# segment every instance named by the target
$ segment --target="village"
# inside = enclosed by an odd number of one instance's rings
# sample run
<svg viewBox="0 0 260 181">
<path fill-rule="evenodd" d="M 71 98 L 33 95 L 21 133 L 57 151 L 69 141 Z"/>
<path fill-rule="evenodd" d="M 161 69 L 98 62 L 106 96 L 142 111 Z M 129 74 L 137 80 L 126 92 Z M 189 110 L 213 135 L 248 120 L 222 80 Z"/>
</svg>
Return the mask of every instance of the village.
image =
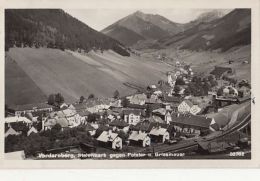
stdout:
<svg viewBox="0 0 260 181">
<path fill-rule="evenodd" d="M 22 155 L 26 158 L 33 158 L 37 159 L 37 155 L 44 153 L 113 153 L 117 154 L 122 153 L 153 153 L 156 148 L 161 148 L 165 145 L 176 145 L 201 138 L 215 132 L 229 129 L 236 120 L 233 120 L 232 113 L 243 108 L 244 114 L 248 111 L 243 105 L 247 103 L 251 98 L 251 88 L 249 80 L 237 80 L 232 78 L 233 72 L 231 68 L 216 66 L 214 70 L 208 75 L 200 76 L 193 72 L 191 66 L 177 61 L 172 72 L 166 72 L 166 79 L 138 90 L 134 95 L 123 96 L 116 90 L 112 98 L 99 98 L 92 94 L 87 98 L 81 96 L 78 102 L 68 104 L 59 93 L 50 95 L 48 101 L 44 103 L 20 105 L 8 105 L 5 109 L 5 151 L 7 156 L 10 155 L 19 157 Z M 202 148 L 208 147 L 201 145 Z"/>
</svg>

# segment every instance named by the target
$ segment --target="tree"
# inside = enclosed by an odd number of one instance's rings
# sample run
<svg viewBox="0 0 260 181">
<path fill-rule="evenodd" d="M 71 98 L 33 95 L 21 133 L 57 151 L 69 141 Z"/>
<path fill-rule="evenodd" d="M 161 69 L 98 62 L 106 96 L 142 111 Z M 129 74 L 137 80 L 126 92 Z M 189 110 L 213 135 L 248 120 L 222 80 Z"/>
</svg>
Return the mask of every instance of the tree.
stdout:
<svg viewBox="0 0 260 181">
<path fill-rule="evenodd" d="M 117 99 L 119 98 L 119 94 L 120 95 L 118 90 L 116 90 L 113 95 L 114 98 Z"/>
<path fill-rule="evenodd" d="M 88 98 L 88 99 L 92 99 L 96 97 L 95 96 L 94 94 L 90 94 Z"/>
<path fill-rule="evenodd" d="M 219 96 L 223 95 L 223 88 L 219 88 L 221 89 L 218 89 L 217 94 L 217 96 Z"/>
<path fill-rule="evenodd" d="M 98 119 L 98 115 L 94 113 L 92 115 L 91 113 L 88 117 L 88 120 L 86 121 L 91 122 L 96 122 Z"/>
<path fill-rule="evenodd" d="M 84 103 L 82 102 L 86 99 L 85 98 L 84 96 L 80 96 L 80 100 L 79 103 Z"/>
<path fill-rule="evenodd" d="M 55 95 L 55 102 L 59 105 L 63 103 L 64 101 L 64 97 L 60 94 L 62 93 L 59 93 Z"/>
<path fill-rule="evenodd" d="M 179 77 L 176 79 L 175 85 L 185 85 L 185 80 L 184 82 L 183 78 Z"/>
<path fill-rule="evenodd" d="M 51 130 L 53 133 L 57 133 L 61 131 L 62 128 L 60 124 L 55 124 L 52 128 Z"/>
<path fill-rule="evenodd" d="M 49 94 L 48 101 L 49 106 L 50 105 L 54 105 L 55 101 L 55 96 L 56 95 L 52 94 L 50 96 Z"/>
<path fill-rule="evenodd" d="M 181 90 L 180 86 L 176 85 L 175 87 L 174 85 L 174 90 L 175 94 L 179 94 L 179 93 Z"/>
<path fill-rule="evenodd" d="M 184 90 L 184 94 L 187 96 L 191 94 L 191 91 L 189 87 Z"/>
<path fill-rule="evenodd" d="M 121 103 L 123 107 L 127 107 L 127 106 L 129 103 L 128 99 L 124 97 L 121 101 Z"/>
</svg>

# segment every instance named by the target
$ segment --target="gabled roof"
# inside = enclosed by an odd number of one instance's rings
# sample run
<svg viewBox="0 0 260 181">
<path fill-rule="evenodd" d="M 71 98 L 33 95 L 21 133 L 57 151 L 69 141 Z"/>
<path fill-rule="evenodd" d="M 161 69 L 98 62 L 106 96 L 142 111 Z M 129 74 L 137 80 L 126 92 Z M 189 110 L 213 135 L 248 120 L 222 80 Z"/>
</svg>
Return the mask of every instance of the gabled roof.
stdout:
<svg viewBox="0 0 260 181">
<path fill-rule="evenodd" d="M 188 107 L 192 107 L 193 105 L 193 103 L 189 100 L 185 100 L 182 102 L 184 102 L 188 105 L 190 106 Z"/>
<path fill-rule="evenodd" d="M 11 127 L 6 131 L 5 136 L 10 135 L 18 135 L 20 134 L 16 131 Z"/>
<path fill-rule="evenodd" d="M 167 94 L 164 98 L 165 103 L 166 102 L 173 103 L 181 103 L 182 99 L 181 97 L 171 96 L 167 96 Z"/>
<path fill-rule="evenodd" d="M 167 131 L 167 129 L 166 128 L 158 127 L 154 127 L 150 132 L 149 134 L 152 135 L 159 136 L 164 135 Z"/>
<path fill-rule="evenodd" d="M 97 138 L 98 141 L 105 142 L 111 142 L 115 140 L 118 135 L 119 134 L 107 131 L 103 131 L 101 135 Z"/>
<path fill-rule="evenodd" d="M 202 116 L 199 116 L 187 114 L 173 113 L 172 114 L 172 119 L 171 124 L 175 124 L 186 125 L 192 127 L 206 128 L 208 129 L 211 123 L 212 120 L 213 119 Z"/>
<path fill-rule="evenodd" d="M 137 141 L 142 140 L 142 141 L 148 136 L 147 133 L 137 131 L 133 131 L 130 135 L 128 139 L 131 140 Z"/>
<path fill-rule="evenodd" d="M 27 134 L 32 133 L 38 133 L 38 130 L 33 126 L 32 126 L 27 133 Z"/>
<path fill-rule="evenodd" d="M 125 122 L 126 121 L 115 119 L 117 120 L 115 120 L 108 124 L 111 126 L 124 127 L 130 126 Z"/>
<path fill-rule="evenodd" d="M 9 109 L 16 111 L 23 111 L 27 110 L 40 109 L 47 108 L 51 108 L 54 106 L 49 105 L 46 103 L 33 103 L 35 104 L 31 104 L 17 105 L 11 105 L 10 104 Z"/>
<path fill-rule="evenodd" d="M 32 123 L 32 121 L 25 117 L 20 117 L 22 116 L 17 117 L 19 116 L 15 116 L 13 117 L 6 117 L 5 119 L 5 123 L 12 123 L 19 122 Z"/>
<path fill-rule="evenodd" d="M 112 101 L 112 99 L 103 99 L 97 98 L 93 98 L 91 99 L 87 99 L 85 103 L 86 107 L 89 108 L 99 105 L 106 105 L 110 106 L 110 105 Z"/>
<path fill-rule="evenodd" d="M 95 130 L 95 128 L 89 124 L 88 123 L 85 127 L 85 131 L 91 131 Z"/>
<path fill-rule="evenodd" d="M 156 114 L 165 115 L 166 115 L 167 112 L 165 108 L 159 108 L 152 111 L 152 112 Z"/>
<path fill-rule="evenodd" d="M 141 115 L 141 111 L 136 109 L 127 109 L 123 111 L 123 114 L 126 115 L 132 114 L 137 115 Z"/>
<path fill-rule="evenodd" d="M 73 104 L 73 106 L 74 106 L 76 111 L 81 111 L 86 109 L 86 104 L 82 103 L 77 103 L 79 104 Z"/>
<path fill-rule="evenodd" d="M 133 109 L 146 109 L 146 105 L 144 104 L 145 105 L 133 104 L 129 103 L 128 105 L 127 103 L 127 107 Z"/>
<path fill-rule="evenodd" d="M 56 120 L 58 125 L 59 124 L 60 124 L 62 128 L 68 127 L 69 125 L 69 123 L 67 119 L 65 118 L 60 118 Z"/>
<path fill-rule="evenodd" d="M 150 131 L 153 127 L 155 124 L 148 121 L 142 121 L 144 122 L 140 122 L 135 125 L 132 125 L 130 126 L 131 130 L 137 131 L 141 131 L 150 132 Z"/>
<path fill-rule="evenodd" d="M 91 114 L 92 113 L 86 110 L 84 111 L 79 111 L 78 114 L 82 117 L 87 116 Z"/>
</svg>

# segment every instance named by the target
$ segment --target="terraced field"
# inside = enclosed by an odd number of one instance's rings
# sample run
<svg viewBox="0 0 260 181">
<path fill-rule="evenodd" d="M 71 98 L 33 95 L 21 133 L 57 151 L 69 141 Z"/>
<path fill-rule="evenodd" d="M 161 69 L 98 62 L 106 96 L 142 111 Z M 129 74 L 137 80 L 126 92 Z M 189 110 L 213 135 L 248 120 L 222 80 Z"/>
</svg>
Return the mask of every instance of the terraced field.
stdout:
<svg viewBox="0 0 260 181">
<path fill-rule="evenodd" d="M 74 102 L 82 95 L 86 97 L 92 93 L 100 97 L 111 97 L 114 91 L 118 90 L 122 96 L 135 92 L 135 90 L 125 86 L 124 83 L 128 82 L 140 86 L 145 86 L 149 84 L 158 82 L 161 79 L 166 79 L 166 72 L 171 69 L 171 67 L 163 63 L 148 59 L 136 57 L 124 57 L 119 55 L 112 51 L 107 51 L 103 53 L 90 52 L 85 55 L 68 51 L 63 51 L 55 49 L 39 48 L 40 49 L 30 48 L 11 48 L 6 54 L 12 58 L 16 64 L 35 85 L 33 86 L 21 80 L 14 82 L 11 78 L 15 71 L 11 71 L 13 64 L 6 64 L 5 71 L 6 69 L 6 82 L 9 82 L 6 86 L 6 92 L 12 92 L 12 94 L 5 94 L 9 104 L 26 103 L 31 103 L 35 101 L 37 97 L 46 97 L 50 94 L 60 92 L 65 98 L 65 102 Z M 29 90 L 21 93 L 25 88 Z M 20 101 L 15 101 L 19 98 Z"/>
</svg>

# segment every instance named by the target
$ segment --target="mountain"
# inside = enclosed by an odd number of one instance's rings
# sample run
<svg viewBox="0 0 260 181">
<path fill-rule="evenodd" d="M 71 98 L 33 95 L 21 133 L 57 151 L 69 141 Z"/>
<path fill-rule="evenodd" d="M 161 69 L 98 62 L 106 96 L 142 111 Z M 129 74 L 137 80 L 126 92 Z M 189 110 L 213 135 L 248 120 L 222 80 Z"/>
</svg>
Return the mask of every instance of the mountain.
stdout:
<svg viewBox="0 0 260 181">
<path fill-rule="evenodd" d="M 211 10 L 213 11 L 205 12 L 203 13 L 198 16 L 195 20 L 191 21 L 190 22 L 183 25 L 183 29 L 186 30 L 195 26 L 201 23 L 208 23 L 212 21 L 216 20 L 223 17 L 223 16 L 227 14 L 228 10 Z"/>
<path fill-rule="evenodd" d="M 159 40 L 157 43 L 164 47 L 178 47 L 183 49 L 198 50 L 214 50 L 218 49 L 222 51 L 225 51 L 231 48 L 236 46 L 247 45 L 251 43 L 251 13 L 250 9 L 236 9 L 221 18 L 208 22 L 200 23 L 185 31 L 169 37 Z"/>
<path fill-rule="evenodd" d="M 124 44 L 129 46 L 133 45 L 139 41 L 152 40 L 157 40 L 167 36 L 175 34 L 180 32 L 182 29 L 178 23 L 174 23 L 167 19 L 159 15 L 146 14 L 139 11 L 136 12 L 118 21 L 104 29 L 101 32 L 115 39 Z"/>
<path fill-rule="evenodd" d="M 13 46 L 20 47 L 33 47 L 31 46 L 39 47 L 44 46 L 44 47 L 64 49 L 76 50 L 80 49 L 88 52 L 92 49 L 102 49 L 104 50 L 111 49 L 117 52 L 122 55 L 129 56 L 129 53 L 125 49 L 122 44 L 115 40 L 101 33 L 96 31 L 80 21 L 73 17 L 68 14 L 62 10 L 58 9 L 5 9 L 5 33 L 6 31 L 5 40 L 6 50 Z"/>
</svg>

